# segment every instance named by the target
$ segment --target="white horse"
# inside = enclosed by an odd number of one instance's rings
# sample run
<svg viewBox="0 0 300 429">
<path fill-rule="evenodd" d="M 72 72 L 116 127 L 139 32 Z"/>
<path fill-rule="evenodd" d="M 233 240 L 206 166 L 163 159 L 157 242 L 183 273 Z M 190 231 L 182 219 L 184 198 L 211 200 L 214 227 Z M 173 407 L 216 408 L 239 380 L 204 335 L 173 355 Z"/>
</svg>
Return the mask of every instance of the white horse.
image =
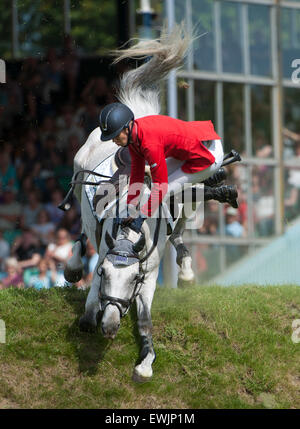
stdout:
<svg viewBox="0 0 300 429">
<path fill-rule="evenodd" d="M 142 233 L 138 234 L 127 227 L 120 227 L 114 239 L 113 237 L 113 219 L 107 218 L 100 224 L 93 213 L 85 191 L 85 186 L 79 184 L 74 191 L 81 205 L 82 227 L 82 235 L 73 248 L 73 255 L 65 268 L 65 277 L 74 281 L 80 278 L 82 270 L 81 256 L 84 251 L 86 235 L 90 240 L 99 255 L 85 307 L 85 312 L 80 321 L 81 330 L 95 329 L 97 325 L 97 314 L 102 311 L 101 329 L 106 338 L 114 338 L 120 325 L 120 319 L 128 310 L 132 302 L 136 302 L 139 332 L 142 339 L 142 347 L 139 364 L 135 368 L 133 377 L 137 380 L 148 380 L 152 375 L 152 364 L 155 358 L 152 339 L 151 307 L 158 274 L 159 266 L 167 240 L 167 222 L 165 218 L 160 219 L 148 218 L 143 224 Z M 139 67 L 124 74 L 121 78 L 118 99 L 132 109 L 136 118 L 160 113 L 159 92 L 161 81 L 168 75 L 169 71 L 180 66 L 189 46 L 190 38 L 182 26 L 176 26 L 170 35 L 164 32 L 159 40 L 143 41 L 131 48 L 117 52 L 117 61 L 127 58 L 137 57 L 150 59 Z M 93 170 L 100 162 L 116 152 L 118 148 L 112 141 L 100 142 L 100 129 L 96 128 L 76 155 L 74 162 L 74 180 L 86 181 L 89 174 L 81 170 Z M 194 276 L 191 266 L 191 258 L 183 244 L 182 237 L 186 218 L 182 218 L 177 223 L 170 239 L 178 251 L 177 261 L 180 266 L 180 277 L 185 280 L 193 280 Z"/>
</svg>

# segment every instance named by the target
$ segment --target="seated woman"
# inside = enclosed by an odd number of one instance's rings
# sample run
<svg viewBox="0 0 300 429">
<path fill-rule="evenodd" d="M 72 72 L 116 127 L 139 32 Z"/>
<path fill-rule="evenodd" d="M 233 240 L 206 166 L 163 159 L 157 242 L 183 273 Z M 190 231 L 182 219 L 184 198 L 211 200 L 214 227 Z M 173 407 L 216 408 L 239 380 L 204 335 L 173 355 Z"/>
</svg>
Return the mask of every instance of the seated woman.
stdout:
<svg viewBox="0 0 300 429">
<path fill-rule="evenodd" d="M 57 273 L 56 281 L 55 282 L 55 286 L 61 286 L 59 287 L 65 286 L 66 282 L 64 276 L 63 271 L 66 263 L 72 254 L 72 250 L 73 244 L 70 239 L 70 235 L 66 229 L 61 228 L 56 231 L 56 239 L 54 243 L 49 244 L 46 250 L 45 257 L 47 261 L 52 260 L 56 267 Z"/>
</svg>

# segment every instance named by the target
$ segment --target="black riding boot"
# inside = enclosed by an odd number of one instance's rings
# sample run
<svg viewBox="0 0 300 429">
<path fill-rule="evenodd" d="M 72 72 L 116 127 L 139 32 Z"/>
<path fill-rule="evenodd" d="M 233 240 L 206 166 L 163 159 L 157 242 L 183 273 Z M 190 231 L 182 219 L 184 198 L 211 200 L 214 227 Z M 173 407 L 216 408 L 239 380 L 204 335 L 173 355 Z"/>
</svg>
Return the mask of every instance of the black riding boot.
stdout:
<svg viewBox="0 0 300 429">
<path fill-rule="evenodd" d="M 221 203 L 228 203 L 234 208 L 238 208 L 238 204 L 237 200 L 238 194 L 236 186 L 228 185 L 222 185 L 224 186 L 214 187 L 204 186 L 204 201 L 212 200 L 212 199 L 216 200 Z"/>
<path fill-rule="evenodd" d="M 216 186 L 224 180 L 226 179 L 227 175 L 227 174 L 224 168 L 222 166 L 216 173 L 207 179 L 202 183 L 207 186 L 212 187 Z"/>
</svg>

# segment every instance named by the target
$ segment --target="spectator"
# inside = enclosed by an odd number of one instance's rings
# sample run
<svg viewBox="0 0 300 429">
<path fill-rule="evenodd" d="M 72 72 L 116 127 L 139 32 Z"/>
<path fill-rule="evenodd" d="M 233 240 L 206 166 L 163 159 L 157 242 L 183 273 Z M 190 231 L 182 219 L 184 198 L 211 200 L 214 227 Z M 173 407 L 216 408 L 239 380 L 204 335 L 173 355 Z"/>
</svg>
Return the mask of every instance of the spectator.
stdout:
<svg viewBox="0 0 300 429">
<path fill-rule="evenodd" d="M 109 103 L 108 98 L 107 100 L 109 91 L 106 79 L 103 77 L 99 77 L 95 78 L 92 78 L 88 83 L 83 90 L 81 94 L 82 99 L 86 105 L 91 99 L 91 97 L 95 99 L 96 105 L 100 106 L 104 106 Z"/>
<path fill-rule="evenodd" d="M 1 153 L 0 160 L 0 197 L 3 193 L 5 188 L 8 187 L 12 187 L 17 192 L 18 188 L 17 176 L 15 168 L 11 161 L 9 152 L 10 151 L 6 150 Z"/>
<path fill-rule="evenodd" d="M 28 197 L 30 194 L 32 189 L 34 189 L 34 181 L 32 175 L 28 175 L 22 179 L 20 189 L 17 198 L 18 200 L 22 205 L 27 204 L 28 204 Z"/>
<path fill-rule="evenodd" d="M 26 228 L 26 227 L 30 227 L 34 224 L 36 223 L 38 215 L 42 209 L 42 205 L 40 201 L 40 196 L 38 191 L 37 190 L 33 190 L 29 193 L 28 198 L 28 202 L 24 207 L 22 218 L 22 226 Z"/>
<path fill-rule="evenodd" d="M 226 235 L 228 235 L 237 238 L 242 237 L 244 234 L 244 229 L 239 220 L 238 210 L 231 207 L 229 207 L 226 212 L 226 225 L 225 229 Z"/>
<path fill-rule="evenodd" d="M 61 189 L 57 188 L 51 192 L 51 202 L 50 202 L 45 205 L 45 209 L 49 215 L 51 223 L 52 221 L 57 226 L 62 219 L 64 215 L 64 212 L 58 208 L 58 206 L 62 201 L 64 197 L 62 192 Z"/>
<path fill-rule="evenodd" d="M 6 276 L 1 279 L 0 284 L 0 290 L 5 289 L 10 287 L 17 288 L 23 288 L 24 286 L 21 271 L 16 258 L 10 257 L 5 260 L 5 262 Z"/>
<path fill-rule="evenodd" d="M 78 137 L 80 144 L 82 144 L 85 138 L 85 133 L 83 129 L 77 124 L 73 109 L 71 106 L 66 105 L 63 109 L 63 113 L 61 117 L 57 119 L 57 124 L 59 128 L 57 135 L 57 146 L 60 151 L 67 150 L 68 148 L 68 140 L 70 136 L 75 135 Z"/>
<path fill-rule="evenodd" d="M 41 259 L 38 265 L 38 271 L 30 276 L 27 282 L 27 287 L 32 287 L 36 289 L 41 289 L 45 288 L 48 289 L 54 285 L 56 280 L 57 275 L 55 265 L 52 259 L 45 260 L 47 259 Z"/>
<path fill-rule="evenodd" d="M 245 236 L 248 230 L 248 212 L 247 195 L 242 189 L 242 188 L 238 186 L 239 203 L 238 212 L 239 217 L 239 221 L 243 227 L 244 231 Z"/>
<path fill-rule="evenodd" d="M 226 225 L 225 229 L 226 235 L 228 235 L 236 238 L 240 238 L 244 236 L 244 229 L 239 220 L 239 214 L 238 210 L 231 207 L 228 207 L 226 214 Z M 236 261 L 244 254 L 244 250 L 241 246 L 233 244 L 229 244 L 226 248 L 226 256 L 227 264 L 231 264 Z"/>
<path fill-rule="evenodd" d="M 24 144 L 24 148 L 23 153 L 20 164 L 19 163 L 18 170 L 18 176 L 21 182 L 25 176 L 32 174 L 32 170 L 35 165 L 36 164 L 40 162 L 40 156 L 39 156 L 36 144 L 31 140 L 27 140 Z"/>
<path fill-rule="evenodd" d="M 47 140 L 50 136 L 55 139 L 56 127 L 55 120 L 54 116 L 47 115 L 44 119 L 39 131 L 39 139 L 43 147 L 45 145 Z"/>
<path fill-rule="evenodd" d="M 36 266 L 39 262 L 41 258 L 41 255 L 43 251 L 40 243 L 37 237 L 34 232 L 29 229 L 24 229 L 21 236 L 17 237 L 12 247 L 12 254 L 17 258 L 19 263 L 19 267 L 23 269 L 30 267 Z"/>
<path fill-rule="evenodd" d="M 299 187 L 294 187 L 289 183 L 288 183 L 285 188 L 285 197 L 284 201 L 285 211 L 285 216 L 288 221 L 298 216 L 299 212 Z"/>
<path fill-rule="evenodd" d="M 267 195 L 262 195 L 258 200 L 255 207 L 255 211 L 257 222 L 257 231 L 259 236 L 268 236 L 272 234 L 274 229 L 275 204 L 274 196 L 272 189 L 269 189 Z"/>
<path fill-rule="evenodd" d="M 52 258 L 58 264 L 65 264 L 72 253 L 72 243 L 68 231 L 65 229 L 61 228 L 57 230 L 56 235 L 55 243 L 50 243 L 47 248 L 45 256 L 47 258 Z"/>
<path fill-rule="evenodd" d="M 3 204 L 0 204 L 0 231 L 11 230 L 15 229 L 19 223 L 22 210 L 21 204 L 16 201 L 16 189 L 13 187 L 5 187 L 3 194 Z"/>
<path fill-rule="evenodd" d="M 88 239 L 87 244 L 86 252 L 85 265 L 85 276 L 84 280 L 87 287 L 90 286 L 92 280 L 93 274 L 97 264 L 98 260 L 98 255 L 90 241 Z"/>
<path fill-rule="evenodd" d="M 58 180 L 54 175 L 52 171 L 52 173 L 48 172 L 47 175 L 44 171 L 43 173 L 44 177 L 43 200 L 43 203 L 49 203 L 50 201 L 51 196 L 52 192 L 59 188 L 59 184 Z"/>
<path fill-rule="evenodd" d="M 47 53 L 46 60 L 41 69 L 44 82 L 43 95 L 43 104 L 44 112 L 47 114 L 54 112 L 57 103 L 60 101 L 63 76 L 62 75 L 62 65 L 60 60 L 57 56 L 55 48 L 49 48 Z"/>
<path fill-rule="evenodd" d="M 37 222 L 32 225 L 31 228 L 40 238 L 42 245 L 47 246 L 51 240 L 53 240 L 54 237 L 55 225 L 54 223 L 50 221 L 50 218 L 48 212 L 44 209 L 43 209 L 38 213 L 37 218 Z"/>
<path fill-rule="evenodd" d="M 50 243 L 46 250 L 45 257 L 48 261 L 52 259 L 55 264 L 57 272 L 56 286 L 64 286 L 66 282 L 65 281 L 63 273 L 64 268 L 67 261 L 72 255 L 72 247 L 73 245 L 70 238 L 68 231 L 62 228 L 57 230 L 55 243 Z"/>
<path fill-rule="evenodd" d="M 80 215 L 76 209 L 76 205 L 74 205 L 66 212 L 65 212 L 64 216 L 60 222 L 58 227 L 61 228 L 66 229 L 70 234 L 72 239 L 75 240 L 80 232 L 81 226 L 81 222 Z"/>
<path fill-rule="evenodd" d="M 256 156 L 260 158 L 267 158 L 271 157 L 273 153 L 273 149 L 271 145 L 270 145 L 262 132 L 257 132 L 255 137 L 254 138 L 256 150 Z"/>
<path fill-rule="evenodd" d="M 3 234 L 0 230 L 0 271 L 2 271 L 5 269 L 4 264 L 5 259 L 9 257 L 10 253 L 10 248 L 9 243 L 3 238 Z"/>
<path fill-rule="evenodd" d="M 91 96 L 90 96 L 81 114 L 81 118 L 83 122 L 83 124 L 84 130 L 86 135 L 89 135 L 93 130 L 99 126 L 99 116 L 100 110 L 99 106 L 95 103 L 95 99 Z"/>
</svg>

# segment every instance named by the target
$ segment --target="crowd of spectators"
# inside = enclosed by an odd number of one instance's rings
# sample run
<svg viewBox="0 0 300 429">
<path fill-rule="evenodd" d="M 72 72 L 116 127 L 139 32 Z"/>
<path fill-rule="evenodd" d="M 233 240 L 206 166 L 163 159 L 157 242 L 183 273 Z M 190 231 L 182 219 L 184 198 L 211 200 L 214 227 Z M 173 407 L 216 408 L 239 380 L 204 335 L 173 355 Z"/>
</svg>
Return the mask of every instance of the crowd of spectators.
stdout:
<svg viewBox="0 0 300 429">
<path fill-rule="evenodd" d="M 97 77 L 92 76 L 84 82 L 79 82 L 81 62 L 71 38 L 67 36 L 61 51 L 51 48 L 44 59 L 30 58 L 23 61 L 17 73 L 7 73 L 7 83 L 0 85 L 0 144 L 1 148 L 0 165 L 0 290 L 9 286 L 22 287 L 48 288 L 54 285 L 61 286 L 66 284 L 63 274 L 64 265 L 70 255 L 73 243 L 80 232 L 80 207 L 76 202 L 68 212 L 61 211 L 57 206 L 62 200 L 69 186 L 73 171 L 73 158 L 92 130 L 98 126 L 99 113 L 105 104 L 115 101 L 112 86 L 105 76 L 101 76 L 101 63 L 97 71 Z M 90 283 L 95 256 L 90 245 L 88 247 L 85 275 L 77 287 L 84 287 Z"/>
</svg>

